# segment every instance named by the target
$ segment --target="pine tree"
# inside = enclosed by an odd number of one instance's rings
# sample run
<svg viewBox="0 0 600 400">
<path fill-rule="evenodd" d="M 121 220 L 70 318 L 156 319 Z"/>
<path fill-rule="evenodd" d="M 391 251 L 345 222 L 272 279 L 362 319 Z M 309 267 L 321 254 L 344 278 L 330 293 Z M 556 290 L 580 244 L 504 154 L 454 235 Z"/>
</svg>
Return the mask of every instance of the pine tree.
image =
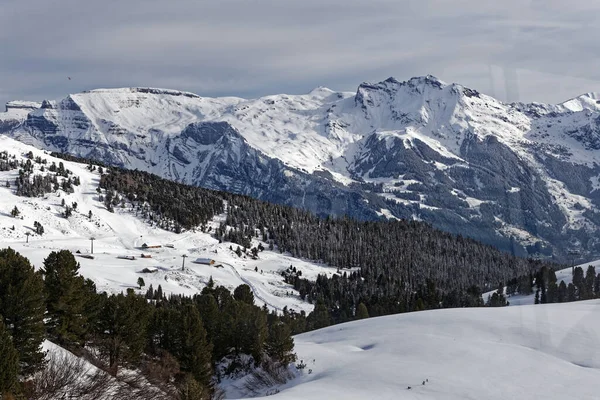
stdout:
<svg viewBox="0 0 600 400">
<path fill-rule="evenodd" d="M 572 282 L 576 290 L 575 300 L 579 300 L 583 299 L 583 296 L 585 291 L 585 287 L 584 285 L 585 281 L 583 269 L 580 267 L 575 267 L 573 274 L 573 277 Z"/>
<path fill-rule="evenodd" d="M 37 221 L 35 221 L 34 224 L 36 234 L 41 235 L 45 234 L 44 233 L 44 229 L 42 225 L 42 224 Z"/>
<path fill-rule="evenodd" d="M 18 206 L 14 206 L 14 207 L 11 212 L 11 216 L 16 218 L 16 217 L 20 215 L 20 212 L 18 208 L 16 207 Z"/>
<path fill-rule="evenodd" d="M 488 301 L 486 305 L 490 307 L 503 307 L 508 305 L 506 299 L 504 295 L 497 292 L 494 292 L 491 297 L 488 298 Z M 536 292 L 535 299 L 535 304 L 539 304 L 540 300 L 539 299 L 539 288 Z"/>
<path fill-rule="evenodd" d="M 143 278 L 141 277 L 139 277 L 137 281 L 137 284 L 140 290 L 145 286 L 145 283 Z"/>
<path fill-rule="evenodd" d="M 177 383 L 178 395 L 178 399 L 183 400 L 208 400 L 212 397 L 209 390 L 201 384 L 195 380 L 191 374 L 185 374 Z"/>
<path fill-rule="evenodd" d="M 268 324 L 267 313 L 264 309 L 260 309 L 257 307 L 251 307 L 248 312 L 250 316 L 249 330 L 248 334 L 249 340 L 248 352 L 252 357 L 258 365 L 262 360 L 266 342 L 268 337 Z"/>
<path fill-rule="evenodd" d="M 105 307 L 107 297 L 106 293 L 97 294 L 96 285 L 92 280 L 86 279 L 84 283 L 84 290 L 83 297 L 85 298 L 83 315 L 85 315 L 85 320 L 86 324 L 83 328 L 83 332 L 87 332 L 88 339 L 93 332 L 98 332 L 99 330 L 100 323 L 99 323 L 101 311 Z"/>
<path fill-rule="evenodd" d="M 46 292 L 46 305 L 47 311 L 46 326 L 51 337 L 61 344 L 74 343 L 83 344 L 86 334 L 85 328 L 86 324 L 86 317 L 84 310 L 86 301 L 85 292 L 85 280 L 78 272 L 80 267 L 72 253 L 66 249 L 58 252 L 52 252 L 44 261 L 44 266 L 42 270 Z"/>
<path fill-rule="evenodd" d="M 356 315 L 356 319 L 362 319 L 369 318 L 369 315 L 368 310 L 365 304 L 361 302 L 358 306 L 357 308 Z"/>
<path fill-rule="evenodd" d="M 567 301 L 570 302 L 577 301 L 577 291 L 575 286 L 573 283 L 569 283 L 567 287 Z"/>
<path fill-rule="evenodd" d="M 546 301 L 549 303 L 555 303 L 559 300 L 557 300 L 558 294 L 558 287 L 555 281 L 550 281 L 548 284 L 546 295 Z"/>
<path fill-rule="evenodd" d="M 71 217 L 72 213 L 72 209 L 71 207 L 67 205 L 64 210 L 63 215 L 64 218 L 68 218 Z"/>
<path fill-rule="evenodd" d="M 18 383 L 18 374 L 19 370 L 18 353 L 14 346 L 10 333 L 5 327 L 1 319 L 0 320 L 0 399 L 4 398 L 4 395 L 9 394 L 14 392 Z"/>
<path fill-rule="evenodd" d="M 568 299 L 568 294 L 567 287 L 564 281 L 562 279 L 558 287 L 557 300 L 558 303 L 566 302 Z"/>
<path fill-rule="evenodd" d="M 587 267 L 587 269 L 584 282 L 584 288 L 583 299 L 590 299 L 594 298 L 594 285 L 596 277 L 595 267 L 591 265 Z"/>
<path fill-rule="evenodd" d="M 208 340 L 214 345 L 213 350 L 213 354 L 214 356 L 213 361 L 218 361 L 217 357 L 225 352 L 226 350 L 219 347 L 220 343 L 220 339 L 225 335 L 219 333 L 219 329 L 223 315 L 220 312 L 218 304 L 214 296 L 210 293 L 206 293 L 207 291 L 205 287 L 202 294 L 195 297 L 195 303 L 198 308 L 202 321 L 207 333 Z"/>
<path fill-rule="evenodd" d="M 318 300 L 313 311 L 309 315 L 309 319 L 310 329 L 319 329 L 331 325 L 330 316 L 325 304 L 322 300 Z"/>
<path fill-rule="evenodd" d="M 207 335 L 196 307 L 192 304 L 185 304 L 181 310 L 180 335 L 180 347 L 175 355 L 180 363 L 182 370 L 190 372 L 196 381 L 204 387 L 210 390 L 213 371 L 211 362 L 212 346 L 207 339 Z"/>
<path fill-rule="evenodd" d="M 44 284 L 41 274 L 36 272 L 27 259 L 10 248 L 0 250 L 0 315 L 13 340 L 14 345 L 19 355 L 20 367 L 20 374 L 29 375 L 43 366 L 44 362 L 44 354 L 41 347 L 44 336 L 44 324 L 43 320 L 45 311 Z"/>
<path fill-rule="evenodd" d="M 265 346 L 267 354 L 274 360 L 280 362 L 283 366 L 287 366 L 290 363 L 296 361 L 296 355 L 293 351 L 294 347 L 294 341 L 291 335 L 291 331 L 288 325 L 282 322 L 276 322 L 269 327 L 269 333 L 267 342 Z"/>
<path fill-rule="evenodd" d="M 95 343 L 109 360 L 109 367 L 112 373 L 116 375 L 119 367 L 125 361 L 134 362 L 138 360 L 144 348 L 147 328 L 149 320 L 149 309 L 145 299 L 141 296 L 137 296 L 130 288 L 126 295 L 122 294 L 110 296 L 106 299 L 105 305 L 102 309 L 99 317 L 97 335 Z"/>
<path fill-rule="evenodd" d="M 244 284 L 242 284 L 235 288 L 234 293 L 234 297 L 236 301 L 240 301 L 250 305 L 254 305 L 254 295 L 251 289 L 248 285 Z"/>
</svg>

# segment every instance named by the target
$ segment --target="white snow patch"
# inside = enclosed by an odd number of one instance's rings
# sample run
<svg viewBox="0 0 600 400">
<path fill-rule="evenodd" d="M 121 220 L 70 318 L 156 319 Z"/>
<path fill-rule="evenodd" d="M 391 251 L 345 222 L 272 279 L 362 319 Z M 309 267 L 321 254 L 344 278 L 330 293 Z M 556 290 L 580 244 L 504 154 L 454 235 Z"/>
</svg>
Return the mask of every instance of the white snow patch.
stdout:
<svg viewBox="0 0 600 400">
<path fill-rule="evenodd" d="M 338 325 L 296 336 L 295 340 L 298 357 L 307 364 L 302 376 L 280 388 L 277 399 L 394 399 L 449 399 L 453 400 L 472 399 L 502 400 L 519 397 L 555 400 L 572 399 L 590 400 L 597 399 L 597 383 L 600 378 L 600 350 L 597 345 L 600 328 L 600 300 L 583 302 L 500 308 L 448 309 L 404 314 L 369 319 Z"/>
</svg>

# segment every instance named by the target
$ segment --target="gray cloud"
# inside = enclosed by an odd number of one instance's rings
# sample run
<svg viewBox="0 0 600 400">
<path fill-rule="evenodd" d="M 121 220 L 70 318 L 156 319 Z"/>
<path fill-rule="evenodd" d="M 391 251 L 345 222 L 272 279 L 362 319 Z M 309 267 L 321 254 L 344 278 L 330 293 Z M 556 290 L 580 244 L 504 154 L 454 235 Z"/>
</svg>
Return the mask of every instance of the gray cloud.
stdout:
<svg viewBox="0 0 600 400">
<path fill-rule="evenodd" d="M 98 87 L 151 86 L 189 90 L 205 96 L 232 95 L 251 97 L 275 93 L 304 93 L 319 85 L 352 92 L 360 82 L 381 80 L 393 75 L 400 80 L 431 73 L 447 81 L 458 82 L 506 100 L 558 102 L 588 91 L 600 91 L 600 59 L 595 30 L 600 18 L 600 3 L 572 0 L 567 8 L 563 0 L 507 0 L 500 2 L 473 0 L 330 0 L 219 0 L 162 0 L 92 1 L 70 0 L 4 0 L 0 6 L 0 100 L 58 98 L 70 93 Z"/>
</svg>

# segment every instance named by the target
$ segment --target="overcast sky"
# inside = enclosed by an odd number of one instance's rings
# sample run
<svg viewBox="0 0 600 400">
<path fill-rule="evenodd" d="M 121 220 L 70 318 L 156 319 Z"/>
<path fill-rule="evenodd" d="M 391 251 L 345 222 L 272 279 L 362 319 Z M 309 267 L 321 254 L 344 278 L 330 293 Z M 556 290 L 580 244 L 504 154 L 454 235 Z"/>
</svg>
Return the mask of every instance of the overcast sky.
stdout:
<svg viewBox="0 0 600 400">
<path fill-rule="evenodd" d="M 600 91 L 600 48 L 598 34 L 600 2 L 575 0 L 360 0 L 213 0 L 1 0 L 0 5 L 0 102 L 12 99 L 42 100 L 60 98 L 69 93 L 101 87 L 148 86 L 187 90 L 206 96 L 231 95 L 249 97 L 278 93 L 306 93 L 318 85 L 352 92 L 362 81 L 379 81 L 391 76 L 403 81 L 413 76 L 432 74 L 448 82 L 457 82 L 504 100 L 559 102 L 586 92 Z"/>
</svg>

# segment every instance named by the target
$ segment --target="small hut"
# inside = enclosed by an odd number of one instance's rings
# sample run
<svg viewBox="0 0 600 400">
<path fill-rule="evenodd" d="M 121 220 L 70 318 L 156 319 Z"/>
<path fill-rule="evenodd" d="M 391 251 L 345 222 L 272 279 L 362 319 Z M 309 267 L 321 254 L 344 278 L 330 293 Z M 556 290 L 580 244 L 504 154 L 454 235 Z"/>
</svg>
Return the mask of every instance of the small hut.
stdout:
<svg viewBox="0 0 600 400">
<path fill-rule="evenodd" d="M 215 260 L 214 259 L 206 258 L 198 258 L 192 263 L 198 264 L 209 265 L 213 265 L 215 264 Z"/>
<path fill-rule="evenodd" d="M 143 243 L 141 247 L 143 249 L 155 249 L 163 247 L 160 245 L 148 245 L 147 243 Z"/>
</svg>

